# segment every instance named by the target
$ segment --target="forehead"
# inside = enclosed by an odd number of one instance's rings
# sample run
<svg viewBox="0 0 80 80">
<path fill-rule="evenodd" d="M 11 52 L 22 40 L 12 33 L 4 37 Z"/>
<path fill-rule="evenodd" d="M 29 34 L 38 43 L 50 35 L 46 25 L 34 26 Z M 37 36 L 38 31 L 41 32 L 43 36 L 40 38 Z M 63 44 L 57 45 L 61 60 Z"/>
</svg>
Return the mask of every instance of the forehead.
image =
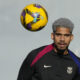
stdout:
<svg viewBox="0 0 80 80">
<path fill-rule="evenodd" d="M 56 30 L 57 33 L 62 33 L 63 34 L 70 33 L 70 28 L 61 27 L 57 27 Z"/>
</svg>

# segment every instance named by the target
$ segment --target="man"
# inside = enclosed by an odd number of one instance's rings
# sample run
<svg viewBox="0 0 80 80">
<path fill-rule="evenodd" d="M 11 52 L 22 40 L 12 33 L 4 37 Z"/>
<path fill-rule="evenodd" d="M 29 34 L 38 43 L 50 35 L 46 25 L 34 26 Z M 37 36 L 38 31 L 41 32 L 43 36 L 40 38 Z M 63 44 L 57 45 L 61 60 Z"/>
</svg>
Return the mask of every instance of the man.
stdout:
<svg viewBox="0 0 80 80">
<path fill-rule="evenodd" d="M 57 20 L 53 23 L 52 27 L 53 29 L 53 34 L 52 32 L 51 37 L 54 42 L 53 44 L 41 47 L 37 49 L 31 51 L 27 57 L 24 61 L 20 69 L 19 73 L 18 78 L 17 80 L 80 80 L 80 75 L 79 70 L 80 66 L 78 65 L 80 65 L 79 58 L 73 53 L 68 49 L 68 47 L 73 38 L 73 34 L 72 33 L 74 26 L 74 25 L 69 19 L 65 18 L 61 18 Z"/>
</svg>

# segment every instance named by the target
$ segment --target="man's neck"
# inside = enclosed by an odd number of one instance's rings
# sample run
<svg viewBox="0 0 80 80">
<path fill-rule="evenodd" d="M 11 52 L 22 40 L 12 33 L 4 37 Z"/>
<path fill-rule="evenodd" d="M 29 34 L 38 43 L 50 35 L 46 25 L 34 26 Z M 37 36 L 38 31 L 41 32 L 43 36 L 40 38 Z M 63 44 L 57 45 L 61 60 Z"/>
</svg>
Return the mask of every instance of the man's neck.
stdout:
<svg viewBox="0 0 80 80">
<path fill-rule="evenodd" d="M 67 49 L 62 53 L 60 54 L 67 55 L 68 54 L 68 50 Z M 54 50 L 57 54 L 59 52 L 54 46 Z"/>
</svg>

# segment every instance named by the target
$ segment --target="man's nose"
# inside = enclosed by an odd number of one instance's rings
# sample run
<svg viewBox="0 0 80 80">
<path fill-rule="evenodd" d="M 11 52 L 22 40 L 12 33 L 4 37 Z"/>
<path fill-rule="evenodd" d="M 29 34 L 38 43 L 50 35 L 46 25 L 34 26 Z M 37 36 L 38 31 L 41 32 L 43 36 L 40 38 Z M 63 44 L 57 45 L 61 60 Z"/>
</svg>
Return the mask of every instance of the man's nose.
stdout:
<svg viewBox="0 0 80 80">
<path fill-rule="evenodd" d="M 60 40 L 65 40 L 65 36 L 63 35 L 61 35 L 60 38 Z"/>
</svg>

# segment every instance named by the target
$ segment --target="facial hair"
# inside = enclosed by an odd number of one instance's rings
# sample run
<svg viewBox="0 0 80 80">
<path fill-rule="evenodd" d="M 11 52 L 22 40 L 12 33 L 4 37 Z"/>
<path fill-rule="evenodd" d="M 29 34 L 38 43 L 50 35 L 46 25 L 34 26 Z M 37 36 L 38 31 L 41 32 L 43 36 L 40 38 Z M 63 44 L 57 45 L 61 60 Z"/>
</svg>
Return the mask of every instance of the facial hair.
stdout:
<svg viewBox="0 0 80 80">
<path fill-rule="evenodd" d="M 68 50 L 68 46 L 64 49 L 59 49 L 55 43 L 54 47 L 56 48 L 57 52 L 57 54 L 62 55 L 63 55 L 66 50 Z"/>
</svg>

